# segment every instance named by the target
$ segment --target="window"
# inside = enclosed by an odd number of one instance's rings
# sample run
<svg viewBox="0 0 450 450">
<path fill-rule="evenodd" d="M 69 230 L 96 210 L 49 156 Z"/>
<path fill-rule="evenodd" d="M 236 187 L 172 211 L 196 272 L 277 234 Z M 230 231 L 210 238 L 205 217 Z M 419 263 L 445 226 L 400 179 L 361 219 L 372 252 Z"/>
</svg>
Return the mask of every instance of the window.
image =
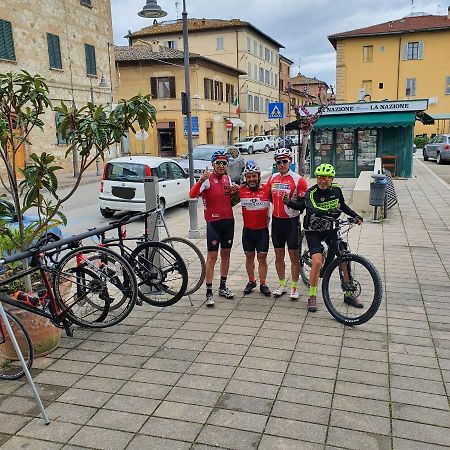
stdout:
<svg viewBox="0 0 450 450">
<path fill-rule="evenodd" d="M 249 94 L 248 97 L 248 102 L 247 109 L 248 111 L 252 111 L 253 109 L 253 96 Z"/>
<path fill-rule="evenodd" d="M 256 80 L 258 79 L 258 73 L 257 66 L 258 65 L 254 64 L 254 75 L 253 79 Z"/>
<path fill-rule="evenodd" d="M 250 52 L 251 52 L 251 39 L 248 35 L 247 37 L 247 51 Z"/>
<path fill-rule="evenodd" d="M 177 163 L 171 162 L 167 163 L 169 164 L 172 176 L 172 179 L 185 179 L 185 173 Z"/>
<path fill-rule="evenodd" d="M 253 54 L 257 55 L 258 47 L 258 45 L 256 41 L 254 41 L 253 44 Z"/>
<path fill-rule="evenodd" d="M 363 80 L 362 83 L 362 88 L 363 88 L 366 95 L 372 95 L 372 80 Z"/>
<path fill-rule="evenodd" d="M 91 4 L 91 0 L 80 0 L 80 3 L 81 5 L 90 7 L 92 6 Z"/>
<path fill-rule="evenodd" d="M 170 41 L 165 41 L 164 46 L 168 48 L 175 49 L 177 49 L 177 42 L 174 40 L 168 40 Z"/>
<path fill-rule="evenodd" d="M 87 75 L 96 75 L 96 66 L 95 47 L 93 46 L 85 43 L 86 70 Z"/>
<path fill-rule="evenodd" d="M 223 100 L 223 83 L 218 81 L 214 81 L 214 99 L 217 101 L 222 102 Z"/>
<path fill-rule="evenodd" d="M 378 89 L 383 89 L 384 87 L 384 83 L 382 82 L 380 82 L 378 86 L 380 88 Z"/>
<path fill-rule="evenodd" d="M 152 99 L 163 99 L 176 98 L 175 81 L 175 77 L 171 76 L 166 77 L 151 77 L 150 80 Z"/>
<path fill-rule="evenodd" d="M 278 75 L 276 74 L 274 75 L 275 79 L 275 87 L 279 86 L 278 85 Z"/>
<path fill-rule="evenodd" d="M 280 91 L 283 91 L 284 89 L 284 83 L 282 79 L 280 79 Z"/>
<path fill-rule="evenodd" d="M 16 60 L 14 46 L 11 22 L 1 19 L 0 20 L 0 59 L 14 61 Z"/>
<path fill-rule="evenodd" d="M 266 84 L 270 84 L 270 75 L 268 70 L 265 70 L 264 72 L 265 78 L 264 76 L 264 81 Z"/>
<path fill-rule="evenodd" d="M 268 108 L 269 100 L 267 97 L 265 100 L 265 108 L 264 112 L 268 112 Z"/>
<path fill-rule="evenodd" d="M 214 84 L 213 80 L 206 78 L 204 80 L 204 97 L 205 99 L 214 100 Z"/>
<path fill-rule="evenodd" d="M 233 103 L 235 97 L 234 90 L 234 86 L 227 83 L 226 84 L 226 101 L 229 103 Z"/>
<path fill-rule="evenodd" d="M 270 62 L 270 50 L 267 48 L 265 48 L 265 60 Z"/>
<path fill-rule="evenodd" d="M 416 79 L 414 78 L 409 78 L 407 79 L 406 80 L 406 91 L 405 95 L 408 97 L 415 96 L 416 94 Z"/>
<path fill-rule="evenodd" d="M 262 58 L 263 56 L 263 48 L 262 44 L 259 44 L 259 57 Z"/>
<path fill-rule="evenodd" d="M 412 60 L 423 59 L 424 44 L 425 43 L 421 41 L 419 42 L 409 42 L 404 44 L 403 51 L 403 60 Z"/>
<path fill-rule="evenodd" d="M 450 76 L 447 76 L 446 79 L 446 86 L 445 93 L 446 95 L 450 95 Z"/>
<path fill-rule="evenodd" d="M 264 81 L 264 70 L 265 69 L 261 68 L 259 70 L 259 81 L 263 83 Z"/>
<path fill-rule="evenodd" d="M 248 63 L 247 76 L 248 79 L 251 79 L 252 73 L 252 67 L 251 63 Z"/>
<path fill-rule="evenodd" d="M 256 96 L 254 98 L 254 111 L 259 112 L 259 98 L 260 97 Z"/>
<path fill-rule="evenodd" d="M 216 50 L 224 50 L 224 39 L 223 37 L 220 37 L 216 38 Z"/>
<path fill-rule="evenodd" d="M 373 61 L 373 46 L 371 45 L 369 46 L 363 46 L 363 63 L 369 63 Z"/>
<path fill-rule="evenodd" d="M 56 136 L 57 145 L 58 144 L 62 145 L 67 143 L 66 141 L 58 131 L 58 127 L 62 119 L 61 115 L 58 111 L 55 115 Z"/>
<path fill-rule="evenodd" d="M 52 33 L 47 33 L 47 42 L 48 46 L 49 64 L 50 68 L 58 69 L 62 69 L 60 46 L 59 36 L 51 34 Z"/>
</svg>

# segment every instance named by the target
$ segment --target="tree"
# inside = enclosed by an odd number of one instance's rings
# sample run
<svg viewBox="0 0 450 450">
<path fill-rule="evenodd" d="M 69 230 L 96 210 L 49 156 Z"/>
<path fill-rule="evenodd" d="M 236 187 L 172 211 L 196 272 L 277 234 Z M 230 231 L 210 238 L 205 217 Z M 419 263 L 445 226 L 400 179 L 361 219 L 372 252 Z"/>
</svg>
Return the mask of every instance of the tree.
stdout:
<svg viewBox="0 0 450 450">
<path fill-rule="evenodd" d="M 0 158 L 4 166 L 4 174 L 0 173 L 0 181 L 13 203 L 18 223 L 18 233 L 13 230 L 0 218 L 0 232 L 11 240 L 15 249 L 22 252 L 34 241 L 52 227 L 67 222 L 60 209 L 62 204 L 72 196 L 78 187 L 83 174 L 99 157 L 104 160 L 106 150 L 112 145 L 119 142 L 126 131 L 131 130 L 135 133 L 135 127 L 147 130 L 156 120 L 156 109 L 149 103 L 150 95 L 138 95 L 128 100 L 121 100 L 116 108 L 109 112 L 105 106 L 90 103 L 78 109 L 74 104 L 68 106 L 63 102 L 54 109 L 61 115 L 57 127 L 59 132 L 69 145 L 66 156 L 73 152 L 77 153 L 80 162 L 79 173 L 71 190 L 61 199 L 58 193 L 58 172 L 63 168 L 55 164 L 55 156 L 44 152 L 39 155 L 35 153 L 29 154 L 29 162 L 23 170 L 18 167 L 17 156 L 22 146 L 30 143 L 30 134 L 34 129 L 43 130 L 44 124 L 42 117 L 52 105 L 49 98 L 49 89 L 44 79 L 39 75 L 32 75 L 26 71 L 15 73 L 0 74 Z M 22 215 L 31 208 L 36 209 L 38 216 L 38 221 L 25 228 Z"/>
</svg>

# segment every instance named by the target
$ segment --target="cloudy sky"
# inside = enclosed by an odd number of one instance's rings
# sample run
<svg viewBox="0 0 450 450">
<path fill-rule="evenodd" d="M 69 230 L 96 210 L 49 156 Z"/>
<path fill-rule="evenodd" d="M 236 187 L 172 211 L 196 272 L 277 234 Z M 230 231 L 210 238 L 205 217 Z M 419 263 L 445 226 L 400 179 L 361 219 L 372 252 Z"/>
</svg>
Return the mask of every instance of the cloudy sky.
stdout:
<svg viewBox="0 0 450 450">
<path fill-rule="evenodd" d="M 188 18 L 216 18 L 225 19 L 238 18 L 249 22 L 285 46 L 281 53 L 294 62 L 292 74 L 296 75 L 300 66 L 301 72 L 308 76 L 313 76 L 335 85 L 335 52 L 327 37 L 328 35 L 401 18 L 411 13 L 424 11 L 428 13 L 446 15 L 450 0 L 313 0 L 186 0 Z M 127 40 L 122 37 L 130 30 L 135 31 L 151 24 L 154 19 L 144 19 L 137 16 L 137 12 L 146 4 L 146 0 L 111 0 L 115 45 L 127 45 Z M 181 18 L 182 0 L 158 0 L 159 5 L 169 13 L 163 20 Z M 178 17 L 176 4 L 178 2 Z"/>
</svg>

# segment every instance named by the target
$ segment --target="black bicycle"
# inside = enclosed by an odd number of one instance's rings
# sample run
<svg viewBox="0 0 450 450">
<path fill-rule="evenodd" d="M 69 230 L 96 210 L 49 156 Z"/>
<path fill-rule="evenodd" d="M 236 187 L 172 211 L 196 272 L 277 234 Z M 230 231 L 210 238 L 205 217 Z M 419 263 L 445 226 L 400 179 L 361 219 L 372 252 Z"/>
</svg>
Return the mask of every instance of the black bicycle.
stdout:
<svg viewBox="0 0 450 450">
<path fill-rule="evenodd" d="M 327 216 L 323 219 L 330 221 L 331 227 L 328 234 L 322 242 L 324 261 L 320 275 L 322 279 L 322 294 L 325 305 L 332 316 L 341 323 L 348 325 L 359 325 L 368 321 L 377 313 L 382 301 L 383 290 L 381 277 L 377 269 L 367 258 L 351 252 L 348 243 L 348 234 L 350 230 L 356 223 L 356 219 L 350 218 L 342 220 Z M 301 232 L 299 253 L 300 263 L 300 274 L 304 284 L 309 285 L 310 270 L 312 266 L 310 253 L 304 231 Z M 364 308 L 356 308 L 344 302 L 344 293 L 358 299 L 364 304 Z"/>
</svg>

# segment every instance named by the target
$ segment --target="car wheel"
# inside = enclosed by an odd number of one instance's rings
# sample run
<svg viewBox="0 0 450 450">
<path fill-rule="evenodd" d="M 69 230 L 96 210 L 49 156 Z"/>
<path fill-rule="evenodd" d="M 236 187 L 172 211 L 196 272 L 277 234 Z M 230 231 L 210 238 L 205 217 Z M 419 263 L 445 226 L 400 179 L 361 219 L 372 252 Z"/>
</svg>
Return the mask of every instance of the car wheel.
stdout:
<svg viewBox="0 0 450 450">
<path fill-rule="evenodd" d="M 423 157 L 424 161 L 428 161 L 428 159 L 429 159 L 425 149 L 423 149 Z"/>
<path fill-rule="evenodd" d="M 112 218 L 115 212 L 114 210 L 100 208 L 100 212 L 103 217 L 106 218 Z"/>
<path fill-rule="evenodd" d="M 267 153 L 268 153 L 270 149 L 269 146 L 270 145 L 266 145 L 264 148 L 264 152 Z"/>
<path fill-rule="evenodd" d="M 254 150 L 252 146 L 251 145 L 248 149 L 248 154 L 253 154 L 254 152 Z"/>
<path fill-rule="evenodd" d="M 436 160 L 437 164 L 443 164 L 443 159 L 442 161 L 441 154 L 439 153 L 437 153 L 437 157 Z"/>
</svg>

